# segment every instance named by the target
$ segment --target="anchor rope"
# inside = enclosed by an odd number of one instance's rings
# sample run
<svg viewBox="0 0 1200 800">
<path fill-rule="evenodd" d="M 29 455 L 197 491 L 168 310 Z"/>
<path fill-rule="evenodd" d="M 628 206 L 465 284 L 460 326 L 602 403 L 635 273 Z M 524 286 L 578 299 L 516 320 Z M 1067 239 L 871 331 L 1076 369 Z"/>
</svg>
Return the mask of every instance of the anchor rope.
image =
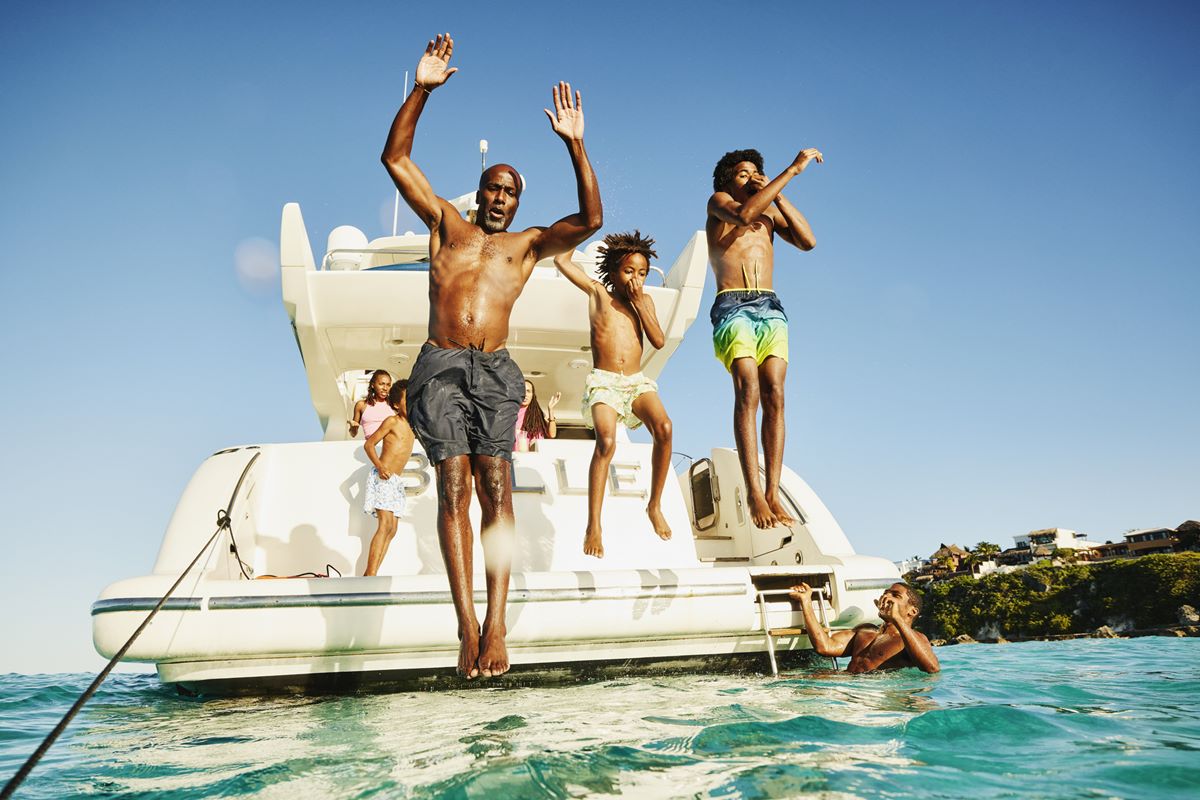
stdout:
<svg viewBox="0 0 1200 800">
<path fill-rule="evenodd" d="M 228 530 L 232 536 L 230 512 L 248 472 L 261 453 L 257 451 L 245 466 L 234 488 L 227 506 L 217 511 L 217 528 L 204 545 L 121 648 L 117 652 L 17 772 L 0 791 L 0 800 L 8 800 L 65 729 L 70 722 L 97 690 L 102 683 L 184 579 L 222 532 Z"/>
</svg>

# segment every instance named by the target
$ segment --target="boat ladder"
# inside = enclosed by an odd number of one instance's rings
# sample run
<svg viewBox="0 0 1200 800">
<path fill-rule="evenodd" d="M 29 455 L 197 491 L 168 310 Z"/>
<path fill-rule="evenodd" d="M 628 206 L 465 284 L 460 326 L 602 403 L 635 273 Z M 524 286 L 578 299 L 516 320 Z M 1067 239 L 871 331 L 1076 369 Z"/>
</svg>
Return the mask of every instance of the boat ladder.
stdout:
<svg viewBox="0 0 1200 800">
<path fill-rule="evenodd" d="M 766 638 L 767 650 L 772 676 L 778 676 L 778 666 L 775 651 L 775 638 L 788 638 L 808 634 L 804 627 L 773 628 L 769 627 L 766 597 L 790 594 L 791 589 L 769 589 L 757 591 L 757 602 L 759 607 L 762 626 Z M 828 627 L 826 619 L 825 600 L 832 598 L 828 585 L 814 588 L 813 593 L 817 597 L 820 622 L 823 627 Z M 837 669 L 837 661 L 835 657 L 833 666 Z"/>
</svg>

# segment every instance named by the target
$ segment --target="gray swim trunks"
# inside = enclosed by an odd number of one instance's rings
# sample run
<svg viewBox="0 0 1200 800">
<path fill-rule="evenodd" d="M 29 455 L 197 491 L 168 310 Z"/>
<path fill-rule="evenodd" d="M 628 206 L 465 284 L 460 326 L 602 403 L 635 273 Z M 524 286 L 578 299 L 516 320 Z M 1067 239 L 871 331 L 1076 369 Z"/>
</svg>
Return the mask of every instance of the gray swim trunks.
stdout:
<svg viewBox="0 0 1200 800">
<path fill-rule="evenodd" d="M 410 374 L 407 395 L 407 408 L 410 424 L 420 440 L 431 463 L 436 464 L 454 456 L 474 454 L 511 459 L 515 440 L 515 428 L 519 405 L 524 396 L 524 376 L 505 348 L 488 353 L 475 348 L 445 349 L 426 342 L 421 350 Z"/>
</svg>

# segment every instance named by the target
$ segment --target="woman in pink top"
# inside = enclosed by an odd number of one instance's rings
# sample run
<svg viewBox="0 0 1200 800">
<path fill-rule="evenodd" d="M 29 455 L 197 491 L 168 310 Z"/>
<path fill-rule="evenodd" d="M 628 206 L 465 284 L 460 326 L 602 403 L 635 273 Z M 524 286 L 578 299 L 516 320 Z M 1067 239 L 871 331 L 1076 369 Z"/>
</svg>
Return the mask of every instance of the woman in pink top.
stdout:
<svg viewBox="0 0 1200 800">
<path fill-rule="evenodd" d="M 529 451 L 536 440 L 543 438 L 556 438 L 556 422 L 553 410 L 561 398 L 561 392 L 556 392 L 548 402 L 548 415 L 544 413 L 537 399 L 532 381 L 526 380 L 524 397 L 517 414 L 515 450 L 522 452 Z"/>
<path fill-rule="evenodd" d="M 349 423 L 350 437 L 356 437 L 361 424 L 365 438 L 369 438 L 384 420 L 395 413 L 389 404 L 388 398 L 392 383 L 391 375 L 386 370 L 376 370 L 372 375 L 366 399 L 359 401 L 355 404 L 353 418 Z"/>
</svg>

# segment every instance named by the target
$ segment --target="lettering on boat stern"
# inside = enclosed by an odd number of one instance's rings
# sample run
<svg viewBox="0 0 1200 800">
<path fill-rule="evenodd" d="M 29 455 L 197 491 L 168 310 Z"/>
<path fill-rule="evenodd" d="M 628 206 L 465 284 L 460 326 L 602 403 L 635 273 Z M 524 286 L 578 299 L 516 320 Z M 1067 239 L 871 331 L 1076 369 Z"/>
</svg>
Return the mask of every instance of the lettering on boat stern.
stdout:
<svg viewBox="0 0 1200 800">
<path fill-rule="evenodd" d="M 647 490 L 636 485 L 641 463 L 624 463 L 612 462 L 609 469 L 609 496 L 646 497 Z M 587 484 L 573 485 L 567 472 L 565 459 L 555 459 L 555 469 L 557 481 L 557 495 L 587 495 Z M 532 470 L 532 480 L 526 484 L 527 477 L 518 481 L 516 468 L 512 472 L 512 488 L 514 493 L 525 493 L 544 494 L 546 490 L 545 483 L 537 472 Z"/>
<path fill-rule="evenodd" d="M 647 497 L 647 490 L 637 485 L 642 466 L 639 462 L 614 462 L 609 467 L 609 495 L 616 497 Z M 405 481 L 407 495 L 411 497 L 423 494 L 432 484 L 432 475 L 428 458 L 422 453 L 413 453 L 401 474 Z M 525 468 L 518 470 L 515 466 L 510 472 L 513 493 L 546 494 L 546 483 L 535 469 Z M 557 483 L 557 495 L 587 495 L 586 482 L 579 485 L 573 485 L 567 472 L 565 459 L 555 459 L 555 468 Z"/>
<path fill-rule="evenodd" d="M 422 495 L 432 482 L 432 477 L 430 473 L 430 464 L 427 456 L 422 453 L 413 453 L 401 474 L 405 482 L 405 492 L 410 496 Z"/>
</svg>

